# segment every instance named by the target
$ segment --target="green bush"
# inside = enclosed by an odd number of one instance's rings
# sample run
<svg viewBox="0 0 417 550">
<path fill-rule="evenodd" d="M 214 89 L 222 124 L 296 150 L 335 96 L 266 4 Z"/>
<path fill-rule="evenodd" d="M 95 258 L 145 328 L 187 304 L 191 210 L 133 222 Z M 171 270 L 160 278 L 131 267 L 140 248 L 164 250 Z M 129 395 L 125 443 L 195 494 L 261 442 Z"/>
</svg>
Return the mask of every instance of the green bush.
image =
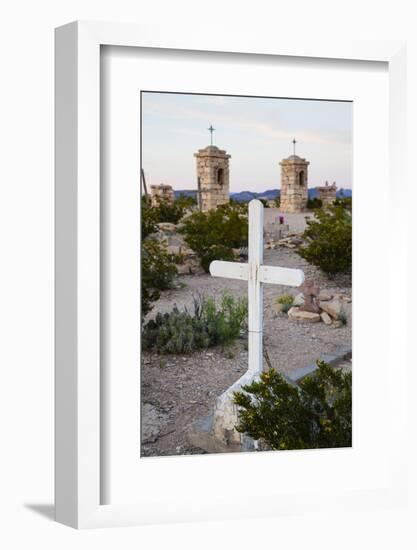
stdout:
<svg viewBox="0 0 417 550">
<path fill-rule="evenodd" d="M 141 261 L 141 308 L 142 318 L 146 316 L 152 308 L 151 303 L 159 299 L 161 290 L 169 289 L 177 273 L 173 256 L 165 251 L 158 242 L 151 238 L 143 241 L 141 250 L 142 254 Z"/>
<path fill-rule="evenodd" d="M 219 345 L 226 346 L 232 343 L 238 337 L 246 324 L 247 314 L 247 299 L 235 299 L 227 294 L 223 294 L 219 307 L 217 307 L 214 298 L 194 298 L 194 311 L 191 315 L 187 309 L 181 311 L 175 306 L 171 312 L 164 314 L 158 313 L 154 320 L 149 321 L 144 327 L 142 333 L 142 344 L 144 351 L 153 349 L 161 353 L 190 353 L 197 350 Z"/>
<path fill-rule="evenodd" d="M 172 203 L 165 199 L 159 198 L 158 202 L 158 206 L 153 208 L 155 211 L 155 215 L 158 223 L 170 223 L 177 224 L 184 215 L 186 208 L 183 201 L 176 201 L 176 200 Z"/>
<path fill-rule="evenodd" d="M 247 205 L 236 203 L 224 205 L 206 213 L 200 212 L 195 213 L 185 220 L 180 230 L 191 249 L 194 250 L 201 260 L 204 269 L 208 273 L 210 262 L 216 259 L 230 260 L 234 258 L 232 249 L 247 246 L 248 240 L 248 228 Z"/>
<path fill-rule="evenodd" d="M 332 206 L 325 210 L 318 209 L 315 215 L 316 219 L 311 220 L 307 220 L 307 228 L 304 233 L 304 237 L 307 241 L 308 245 L 297 250 L 298 254 L 312 264 L 317 266 L 328 275 L 331 276 L 339 272 L 346 272 L 351 270 L 352 258 L 352 218 L 351 213 L 341 206 Z"/>
<path fill-rule="evenodd" d="M 313 197 L 315 198 L 308 198 L 307 203 L 307 208 L 310 209 L 317 209 L 322 207 L 322 200 L 317 197 Z"/>
<path fill-rule="evenodd" d="M 287 313 L 292 306 L 294 302 L 294 296 L 290 294 L 282 294 L 276 299 L 277 303 L 281 305 L 281 310 L 283 313 Z"/>
<path fill-rule="evenodd" d="M 191 208 L 195 206 L 197 206 L 197 201 L 195 197 L 190 195 L 185 195 L 184 193 L 180 193 L 178 197 L 175 199 L 175 203 L 178 207 L 179 206 L 185 210 Z"/>
<path fill-rule="evenodd" d="M 158 223 L 158 218 L 156 210 L 150 206 L 150 202 L 147 197 L 143 196 L 141 202 L 141 238 L 144 239 L 152 233 L 153 233 L 157 230 L 156 223 Z"/>
<path fill-rule="evenodd" d="M 277 297 L 277 303 L 285 305 L 292 305 L 294 301 L 294 296 L 290 294 L 281 294 L 281 295 Z"/>
<path fill-rule="evenodd" d="M 334 203 L 335 206 L 341 206 L 347 210 L 351 212 L 352 210 L 352 197 L 339 197 L 341 198 L 337 198 Z"/>
<path fill-rule="evenodd" d="M 298 386 L 291 385 L 282 376 L 273 369 L 262 374 L 260 380 L 243 387 L 241 392 L 235 392 L 234 402 L 239 407 L 238 414 L 239 423 L 236 427 L 239 432 L 247 434 L 254 439 L 263 441 L 273 450 L 321 448 L 350 447 L 352 443 L 352 373 L 345 373 L 340 369 L 334 369 L 324 362 L 317 360 L 318 369 L 315 374 L 303 379 Z"/>
<path fill-rule="evenodd" d="M 158 206 L 152 207 L 148 198 L 142 196 L 141 207 L 141 217 L 142 239 L 146 238 L 150 234 L 157 231 L 156 223 L 170 223 L 177 224 L 189 208 L 193 207 L 196 203 L 195 198 L 186 196 L 182 194 L 172 203 L 162 198 L 158 198 Z"/>
</svg>

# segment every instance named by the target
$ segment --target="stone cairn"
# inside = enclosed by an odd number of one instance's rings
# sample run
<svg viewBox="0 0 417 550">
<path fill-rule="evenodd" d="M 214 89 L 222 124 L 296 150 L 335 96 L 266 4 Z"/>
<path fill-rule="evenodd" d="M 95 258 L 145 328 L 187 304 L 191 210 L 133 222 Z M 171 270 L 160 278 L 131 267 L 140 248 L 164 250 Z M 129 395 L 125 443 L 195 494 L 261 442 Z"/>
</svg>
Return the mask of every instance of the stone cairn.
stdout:
<svg viewBox="0 0 417 550">
<path fill-rule="evenodd" d="M 335 202 L 336 198 L 337 187 L 335 182 L 331 185 L 326 181 L 324 186 L 317 187 L 318 194 L 318 198 L 322 201 L 322 206 L 325 207 L 331 205 Z"/>
<path fill-rule="evenodd" d="M 160 183 L 162 184 L 156 185 L 151 185 L 151 207 L 157 207 L 162 199 L 173 205 L 174 199 L 174 192 L 172 186 Z"/>
<path fill-rule="evenodd" d="M 317 283 L 310 279 L 306 279 L 301 287 L 299 287 L 300 293 L 294 297 L 291 306 L 288 311 L 288 318 L 292 320 L 309 322 L 313 323 L 318 322 L 323 322 L 327 325 L 332 325 L 335 327 L 341 326 L 342 322 L 341 320 L 344 314 L 344 304 L 351 302 L 351 298 L 345 295 L 339 294 L 332 294 L 326 291 L 321 291 Z M 278 298 L 277 302 L 273 306 L 273 310 L 278 313 L 284 310 L 284 304 L 280 303 Z"/>
</svg>

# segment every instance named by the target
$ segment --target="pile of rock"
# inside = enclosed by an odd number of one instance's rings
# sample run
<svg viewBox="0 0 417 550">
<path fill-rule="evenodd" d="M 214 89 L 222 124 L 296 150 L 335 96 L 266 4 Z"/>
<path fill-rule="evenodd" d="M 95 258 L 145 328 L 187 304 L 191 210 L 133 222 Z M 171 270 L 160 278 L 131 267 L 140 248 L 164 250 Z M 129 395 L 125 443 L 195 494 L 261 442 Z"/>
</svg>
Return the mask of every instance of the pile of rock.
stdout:
<svg viewBox="0 0 417 550">
<path fill-rule="evenodd" d="M 294 305 L 289 309 L 288 314 L 289 319 L 300 321 L 315 322 L 323 322 L 327 325 L 332 325 L 339 326 L 342 324 L 340 318 L 344 313 L 343 306 L 349 299 L 340 295 L 333 296 L 327 293 L 319 295 L 318 304 L 319 311 L 315 312 L 307 311 L 302 309 L 303 305 Z M 295 298 L 301 298 L 303 304 L 304 302 L 302 293 Z"/>
<path fill-rule="evenodd" d="M 279 240 L 278 239 L 277 245 L 283 247 L 294 249 L 301 245 L 304 241 L 303 240 L 299 235 L 295 234 L 290 234 L 283 238 Z"/>
<path fill-rule="evenodd" d="M 327 325 L 340 326 L 346 322 L 345 304 L 350 303 L 351 299 L 349 296 L 337 293 L 333 294 L 327 291 L 320 291 L 320 288 L 312 281 L 306 280 L 300 289 L 303 291 L 294 297 L 290 307 L 287 312 L 289 319 L 299 321 L 312 322 L 323 322 Z M 282 304 L 278 303 L 274 305 L 274 311 L 285 311 Z"/>
</svg>

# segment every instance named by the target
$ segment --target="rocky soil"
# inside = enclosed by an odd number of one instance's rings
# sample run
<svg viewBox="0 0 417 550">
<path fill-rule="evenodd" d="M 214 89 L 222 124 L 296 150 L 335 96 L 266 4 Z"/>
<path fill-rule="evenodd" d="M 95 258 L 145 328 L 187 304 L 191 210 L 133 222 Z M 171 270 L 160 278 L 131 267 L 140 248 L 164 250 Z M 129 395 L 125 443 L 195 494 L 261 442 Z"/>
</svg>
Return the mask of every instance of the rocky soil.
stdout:
<svg viewBox="0 0 417 550">
<path fill-rule="evenodd" d="M 152 456 L 202 453 L 201 449 L 190 446 L 186 438 L 187 427 L 197 419 L 211 413 L 215 399 L 247 370 L 247 349 L 246 338 L 242 338 L 225 350 L 215 348 L 187 356 L 142 354 L 141 376 L 142 428 L 141 456 Z M 345 298 L 343 308 L 348 323 L 341 326 L 290 320 L 286 314 L 275 311 L 274 305 L 278 296 L 283 293 L 298 294 L 297 289 L 272 285 L 264 285 L 264 323 L 266 348 L 272 364 L 279 371 L 287 373 L 310 364 L 323 354 L 335 354 L 341 346 L 351 346 L 351 281 L 349 276 L 338 276 L 333 280 L 329 280 L 317 269 L 298 256 L 292 248 L 280 247 L 274 250 L 264 250 L 264 264 L 304 269 L 306 278 L 315 280 L 323 291 L 333 294 L 339 294 Z M 224 290 L 235 296 L 247 296 L 247 286 L 245 282 L 211 277 L 211 275 L 180 275 L 179 280 L 185 286 L 164 292 L 150 314 L 150 318 L 157 313 L 170 311 L 175 303 L 179 308 L 192 306 L 193 295 L 200 294 L 220 297 Z"/>
</svg>

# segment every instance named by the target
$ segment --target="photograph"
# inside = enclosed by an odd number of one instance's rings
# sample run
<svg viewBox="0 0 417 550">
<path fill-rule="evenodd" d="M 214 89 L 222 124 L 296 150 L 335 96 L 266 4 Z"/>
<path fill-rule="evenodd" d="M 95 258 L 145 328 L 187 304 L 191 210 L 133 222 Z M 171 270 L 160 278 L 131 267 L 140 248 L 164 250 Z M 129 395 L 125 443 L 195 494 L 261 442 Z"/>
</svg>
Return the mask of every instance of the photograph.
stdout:
<svg viewBox="0 0 417 550">
<path fill-rule="evenodd" d="M 141 303 L 140 393 L 138 397 L 141 414 L 140 458 L 236 452 L 258 452 L 352 447 L 352 142 L 353 102 L 341 100 L 220 95 L 151 91 L 140 91 L 140 178 L 141 224 L 140 247 Z"/>
</svg>

